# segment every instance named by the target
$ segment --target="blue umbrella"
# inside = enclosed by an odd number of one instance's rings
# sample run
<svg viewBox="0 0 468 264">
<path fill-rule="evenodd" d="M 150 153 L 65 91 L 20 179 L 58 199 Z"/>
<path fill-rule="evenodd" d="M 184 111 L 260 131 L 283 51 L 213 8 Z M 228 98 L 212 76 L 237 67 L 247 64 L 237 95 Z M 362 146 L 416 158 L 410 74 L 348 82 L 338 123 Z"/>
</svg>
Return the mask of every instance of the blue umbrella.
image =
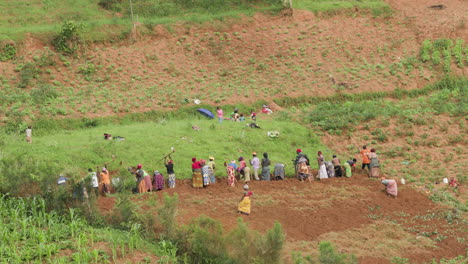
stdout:
<svg viewBox="0 0 468 264">
<path fill-rule="evenodd" d="M 206 109 L 198 109 L 197 111 L 204 116 L 211 119 L 214 119 L 214 114 L 208 110 Z"/>
</svg>

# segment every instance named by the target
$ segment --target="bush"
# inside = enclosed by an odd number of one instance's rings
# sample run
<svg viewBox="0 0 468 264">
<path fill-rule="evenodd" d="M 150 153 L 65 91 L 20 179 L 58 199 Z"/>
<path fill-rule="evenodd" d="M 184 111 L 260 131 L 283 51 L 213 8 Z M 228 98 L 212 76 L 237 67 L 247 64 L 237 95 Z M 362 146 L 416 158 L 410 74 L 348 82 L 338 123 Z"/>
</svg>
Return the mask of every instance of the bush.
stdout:
<svg viewBox="0 0 468 264">
<path fill-rule="evenodd" d="M 201 216 L 191 221 L 189 225 L 184 227 L 181 231 L 181 237 L 179 240 L 180 249 L 185 253 L 186 258 L 188 258 L 190 263 L 198 263 L 202 264 L 207 263 L 234 263 L 227 255 L 226 247 L 223 238 L 223 231 L 221 223 L 206 216 Z"/>
<path fill-rule="evenodd" d="M 175 194 L 171 197 L 166 193 L 164 193 L 164 205 L 158 209 L 158 219 L 162 227 L 161 234 L 161 238 L 166 238 L 170 240 L 175 240 L 176 231 L 176 227 L 177 227 L 175 218 L 177 211 L 178 196 L 179 195 Z"/>
<path fill-rule="evenodd" d="M 84 28 L 83 24 L 77 23 L 73 21 L 67 21 L 62 24 L 61 30 L 52 42 L 55 48 L 60 52 L 64 54 L 69 55 L 74 54 L 78 49 L 82 41 L 81 40 L 80 34 L 83 28 Z"/>
<path fill-rule="evenodd" d="M 28 63 L 27 63 L 21 68 L 20 73 L 20 81 L 18 85 L 19 88 L 25 88 L 29 86 L 33 79 L 37 77 L 40 72 L 41 71 L 37 68 L 36 64 L 30 62 Z"/>
<path fill-rule="evenodd" d="M 16 56 L 17 51 L 16 46 L 12 43 L 6 43 L 0 50 L 0 61 L 2 61 L 2 62 L 14 59 Z"/>
<path fill-rule="evenodd" d="M 34 103 L 39 104 L 43 104 L 47 102 L 49 100 L 57 98 L 59 94 L 58 93 L 54 87 L 48 84 L 42 84 L 37 87 L 31 90 L 31 96 Z"/>
<path fill-rule="evenodd" d="M 273 228 L 268 231 L 265 235 L 261 235 L 259 232 L 249 229 L 246 223 L 240 218 L 238 218 L 238 226 L 228 234 L 226 238 L 226 244 L 230 256 L 238 263 L 244 264 L 255 263 L 259 263 L 272 264 L 280 262 L 280 255 L 283 245 L 285 239 L 285 235 L 280 224 L 276 222 Z"/>
<path fill-rule="evenodd" d="M 337 253 L 331 243 L 326 241 L 322 241 L 324 242 L 320 242 L 319 247 L 320 253 L 319 260 L 321 264 L 351 264 L 358 263 L 356 258 L 353 255 L 349 256 L 345 254 L 343 254 Z"/>
</svg>

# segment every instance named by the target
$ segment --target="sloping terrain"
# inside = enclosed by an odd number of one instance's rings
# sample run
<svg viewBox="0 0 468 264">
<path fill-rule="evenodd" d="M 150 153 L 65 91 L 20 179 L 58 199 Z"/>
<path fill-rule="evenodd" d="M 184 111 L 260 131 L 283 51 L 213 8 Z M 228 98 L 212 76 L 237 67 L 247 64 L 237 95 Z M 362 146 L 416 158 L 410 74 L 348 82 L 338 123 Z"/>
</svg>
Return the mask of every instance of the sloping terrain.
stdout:
<svg viewBox="0 0 468 264">
<path fill-rule="evenodd" d="M 227 187 L 225 179 L 202 190 L 192 188 L 189 180 L 178 182 L 176 189 L 166 189 L 160 192 L 136 196 L 132 199 L 146 211 L 154 211 L 162 201 L 162 193 L 179 194 L 178 223 L 186 224 L 199 215 L 206 215 L 222 222 L 225 229 L 230 230 L 236 225 L 236 218 L 242 217 L 251 228 L 261 231 L 269 230 L 275 221 L 279 221 L 283 227 L 287 236 L 287 241 L 283 254 L 284 262 L 291 263 L 291 252 L 298 251 L 305 255 L 316 255 L 318 242 L 324 240 L 333 241 L 341 252 L 356 254 L 361 263 L 389 263 L 392 258 L 397 257 L 410 259 L 410 263 L 425 263 L 434 258 L 450 258 L 465 254 L 466 244 L 466 223 L 456 220 L 460 215 L 453 214 L 451 209 L 437 205 L 411 186 L 399 185 L 399 198 L 395 199 L 386 196 L 379 181 L 370 179 L 361 173 L 349 178 L 334 178 L 310 183 L 289 179 L 284 181 L 260 182 L 251 182 L 250 187 L 254 194 L 251 216 L 238 215 L 237 204 L 242 194 L 242 183 L 237 184 L 234 188 Z M 98 205 L 103 212 L 111 211 L 115 203 L 115 198 L 107 197 L 98 199 Z M 223 176 L 224 172 L 220 170 L 216 175 Z"/>
<path fill-rule="evenodd" d="M 340 93 L 358 93 L 368 91 L 391 91 L 395 89 L 417 89 L 439 78 L 443 66 L 420 62 L 419 57 L 422 41 L 426 39 L 447 38 L 466 40 L 463 4 L 457 1 L 451 1 L 446 9 L 435 11 L 423 5 L 428 12 L 436 12 L 434 16 L 450 17 L 447 21 L 412 12 L 414 3 L 408 6 L 400 3 L 391 3 L 404 10 L 388 18 L 363 15 L 356 11 L 355 16 L 341 15 L 321 17 L 307 11 L 295 10 L 293 17 L 256 15 L 226 22 L 213 22 L 204 26 L 185 24 L 170 26 L 137 26 L 127 41 L 87 46 L 78 58 L 60 56 L 43 47 L 47 45 L 31 38 L 26 40 L 20 50 L 21 57 L 15 62 L 0 62 L 3 94 L 0 114 L 4 115 L 10 111 L 29 119 L 45 116 L 90 117 L 146 111 L 156 109 L 173 109 L 182 106 L 186 99 L 197 98 L 207 103 L 218 104 L 248 103 L 262 99 L 268 100 L 285 96 L 324 96 Z M 461 61 L 458 67 L 450 63 L 444 70 L 457 74 L 466 74 L 465 62 Z M 431 25 L 435 33 L 428 34 L 427 25 Z M 447 24 L 457 29 L 445 31 Z M 467 46 L 462 43 L 461 49 Z"/>
</svg>

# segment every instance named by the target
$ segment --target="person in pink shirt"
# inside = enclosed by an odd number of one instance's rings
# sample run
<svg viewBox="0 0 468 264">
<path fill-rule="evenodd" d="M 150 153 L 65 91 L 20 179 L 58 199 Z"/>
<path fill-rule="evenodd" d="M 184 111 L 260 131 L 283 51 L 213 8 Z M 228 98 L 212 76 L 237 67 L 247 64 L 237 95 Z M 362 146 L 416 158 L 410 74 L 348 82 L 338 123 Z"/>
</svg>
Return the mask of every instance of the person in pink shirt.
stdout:
<svg viewBox="0 0 468 264">
<path fill-rule="evenodd" d="M 218 105 L 217 110 L 217 114 L 219 122 L 220 124 L 223 120 L 223 111 Z"/>
</svg>

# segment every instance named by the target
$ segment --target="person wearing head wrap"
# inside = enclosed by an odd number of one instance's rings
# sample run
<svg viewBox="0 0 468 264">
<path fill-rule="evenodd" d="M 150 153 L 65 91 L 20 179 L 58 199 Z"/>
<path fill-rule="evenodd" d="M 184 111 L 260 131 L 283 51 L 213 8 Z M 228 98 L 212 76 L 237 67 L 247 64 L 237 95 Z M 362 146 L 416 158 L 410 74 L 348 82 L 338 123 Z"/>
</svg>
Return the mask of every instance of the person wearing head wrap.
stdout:
<svg viewBox="0 0 468 264">
<path fill-rule="evenodd" d="M 169 188 L 175 188 L 176 184 L 175 172 L 174 171 L 174 163 L 172 159 L 168 159 L 167 156 L 164 161 L 164 164 L 166 168 L 168 176 L 168 184 Z"/>
<path fill-rule="evenodd" d="M 206 160 L 202 159 L 198 162 L 200 162 L 202 178 L 203 182 L 203 187 L 207 187 L 210 183 L 210 168 L 207 164 Z"/>
<path fill-rule="evenodd" d="M 233 187 L 235 186 L 236 179 L 235 176 L 235 172 L 237 168 L 237 165 L 234 163 L 236 162 L 235 160 L 231 160 L 231 163 L 227 164 L 226 170 L 227 174 L 227 182 L 228 186 Z"/>
<path fill-rule="evenodd" d="M 268 153 L 263 153 L 263 158 L 261 163 L 262 167 L 262 180 L 267 181 L 271 180 L 270 179 L 270 168 L 271 162 L 268 157 Z"/>
<path fill-rule="evenodd" d="M 276 163 L 274 167 L 274 179 L 277 180 L 284 180 L 285 176 L 285 165 L 281 163 Z"/>
<path fill-rule="evenodd" d="M 318 151 L 317 155 L 317 159 L 319 170 L 318 178 L 321 179 L 329 178 L 328 177 L 328 175 L 325 163 L 324 157 L 321 151 Z"/>
<path fill-rule="evenodd" d="M 103 167 L 101 171 L 100 176 L 101 184 L 102 188 L 101 188 L 103 193 L 105 194 L 109 194 L 110 192 L 110 186 L 111 182 L 110 179 L 110 175 L 107 169 L 108 168 Z"/>
<path fill-rule="evenodd" d="M 210 183 L 213 184 L 216 182 L 215 172 L 216 166 L 216 164 L 214 160 L 215 158 L 213 156 L 209 156 L 209 161 L 207 163 L 208 167 L 209 165 L 210 173 L 209 171 L 210 177 Z"/>
<path fill-rule="evenodd" d="M 202 188 L 203 186 L 203 178 L 201 172 L 201 168 L 200 163 L 196 158 L 192 158 L 192 169 L 193 173 L 192 178 L 192 184 L 193 188 Z"/>
<path fill-rule="evenodd" d="M 162 174 L 157 170 L 155 170 L 153 175 L 153 179 L 152 183 L 153 189 L 159 191 L 163 189 L 164 187 L 164 179 Z"/>
<path fill-rule="evenodd" d="M 246 166 L 248 165 L 243 157 L 239 157 L 239 166 L 238 170 L 240 175 L 244 178 L 244 180 L 246 183 L 250 181 L 250 168 Z"/>
<path fill-rule="evenodd" d="M 261 164 L 256 152 L 253 152 L 252 155 L 253 157 L 251 161 L 250 159 L 250 164 L 252 165 L 253 171 L 254 172 L 253 175 L 255 180 L 260 180 L 258 174 L 260 168 L 260 164 Z"/>
<path fill-rule="evenodd" d="M 381 177 L 381 183 L 386 186 L 386 191 L 387 195 L 392 196 L 390 197 L 396 198 L 398 193 L 398 188 L 396 180 L 392 179 L 386 179 L 386 177 Z"/>
<path fill-rule="evenodd" d="M 376 154 L 376 150 L 373 148 L 372 147 L 370 151 L 367 155 L 370 161 L 369 166 L 369 177 L 371 177 L 378 178 L 380 175 L 380 168 L 378 155 Z"/>
<path fill-rule="evenodd" d="M 250 215 L 251 211 L 251 197 L 253 194 L 250 190 L 249 192 L 249 187 L 246 183 L 243 188 L 244 190 L 243 196 L 242 197 L 239 203 L 238 208 L 238 212 L 246 215 Z"/>
<path fill-rule="evenodd" d="M 137 185 L 138 193 L 142 193 L 147 192 L 148 188 L 146 185 L 145 177 L 149 175 L 142 169 L 142 164 L 138 164 L 137 167 L 135 174 L 137 181 Z"/>
<path fill-rule="evenodd" d="M 310 174 L 309 159 L 307 155 L 303 153 L 301 149 L 297 149 L 296 152 L 297 155 L 294 161 L 295 166 L 296 176 L 299 180 L 303 181 L 308 178 L 309 178 Z"/>
</svg>

